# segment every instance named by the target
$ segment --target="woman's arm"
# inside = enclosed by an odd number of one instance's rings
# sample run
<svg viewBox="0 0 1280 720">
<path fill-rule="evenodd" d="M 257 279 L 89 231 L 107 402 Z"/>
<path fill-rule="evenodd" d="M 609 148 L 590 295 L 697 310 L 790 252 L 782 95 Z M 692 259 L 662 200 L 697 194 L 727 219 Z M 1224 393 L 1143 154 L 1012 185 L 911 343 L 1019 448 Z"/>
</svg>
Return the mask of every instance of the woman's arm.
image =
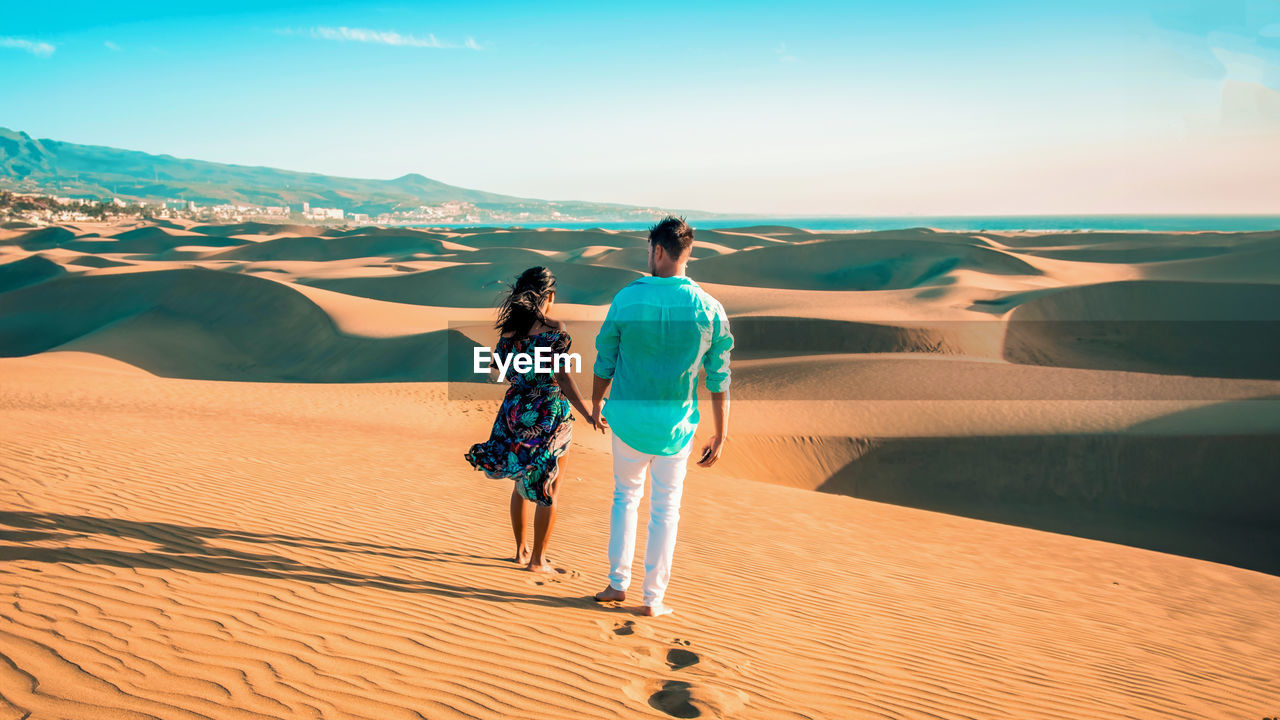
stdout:
<svg viewBox="0 0 1280 720">
<path fill-rule="evenodd" d="M 575 382 L 572 376 L 563 370 L 558 370 L 555 374 L 556 381 L 573 408 L 578 414 L 589 422 L 594 429 L 598 429 L 603 433 L 604 429 L 596 425 L 591 412 L 585 406 Z"/>
</svg>

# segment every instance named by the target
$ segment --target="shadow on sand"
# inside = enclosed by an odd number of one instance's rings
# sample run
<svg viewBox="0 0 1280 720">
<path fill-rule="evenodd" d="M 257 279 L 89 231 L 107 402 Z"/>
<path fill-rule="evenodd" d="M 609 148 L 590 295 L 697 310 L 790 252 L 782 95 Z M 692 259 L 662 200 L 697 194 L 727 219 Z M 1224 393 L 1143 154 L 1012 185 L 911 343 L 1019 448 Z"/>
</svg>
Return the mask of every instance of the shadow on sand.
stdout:
<svg viewBox="0 0 1280 720">
<path fill-rule="evenodd" d="M 369 554 L 415 561 L 460 563 L 480 567 L 507 567 L 500 558 L 353 541 L 345 541 L 272 533 L 258 533 L 211 527 L 51 513 L 0 511 L 0 562 L 27 561 L 131 568 L 170 569 L 371 588 L 396 592 L 423 593 L 452 598 L 533 604 L 548 607 L 596 607 L 590 597 L 557 597 L 383 575 L 366 574 L 306 564 L 282 555 L 246 552 L 209 543 L 220 540 L 293 547 L 330 552 Z M 36 547 L 28 544 L 96 537 L 136 538 L 159 546 L 147 553 L 85 547 Z"/>
<path fill-rule="evenodd" d="M 940 438 L 886 438 L 874 440 L 867 452 L 828 478 L 821 491 L 1149 549 L 1280 575 L 1280 461 L 1280 436 L 1269 434 L 1166 436 L 1156 435 L 1082 434 Z"/>
</svg>

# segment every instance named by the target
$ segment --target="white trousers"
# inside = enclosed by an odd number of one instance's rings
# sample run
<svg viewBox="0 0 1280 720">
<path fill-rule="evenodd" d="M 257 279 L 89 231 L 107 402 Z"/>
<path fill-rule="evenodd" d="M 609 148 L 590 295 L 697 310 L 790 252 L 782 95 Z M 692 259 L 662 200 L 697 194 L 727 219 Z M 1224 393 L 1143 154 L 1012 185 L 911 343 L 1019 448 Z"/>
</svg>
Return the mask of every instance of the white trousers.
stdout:
<svg viewBox="0 0 1280 720">
<path fill-rule="evenodd" d="M 609 548 L 610 584 L 614 589 L 626 591 L 631 581 L 631 567 L 635 551 L 638 510 L 643 494 L 647 470 L 652 475 L 652 485 L 643 588 L 644 605 L 654 606 L 662 601 L 668 584 L 676 540 L 680 505 L 687 464 L 693 443 L 692 439 L 678 454 L 670 456 L 641 453 L 623 442 L 615 434 L 611 437 L 615 486 L 612 505 Z"/>
</svg>

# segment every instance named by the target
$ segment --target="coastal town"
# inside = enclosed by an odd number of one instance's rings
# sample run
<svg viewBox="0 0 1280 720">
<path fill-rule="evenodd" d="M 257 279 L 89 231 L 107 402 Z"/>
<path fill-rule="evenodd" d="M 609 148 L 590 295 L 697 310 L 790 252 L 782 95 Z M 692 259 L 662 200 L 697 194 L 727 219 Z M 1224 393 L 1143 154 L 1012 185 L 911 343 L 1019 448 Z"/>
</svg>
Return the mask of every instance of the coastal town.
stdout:
<svg viewBox="0 0 1280 720">
<path fill-rule="evenodd" d="M 99 220 L 112 216 L 171 220 L 182 219 L 204 222 L 233 222 L 256 221 L 326 225 L 361 225 L 414 226 L 438 224 L 518 223 L 541 222 L 580 222 L 594 219 L 556 211 L 534 212 L 482 207 L 470 202 L 450 201 L 374 214 L 348 211 L 342 208 L 314 206 L 307 201 L 297 205 L 256 205 L 240 203 L 203 204 L 185 199 L 150 200 L 133 198 L 79 198 L 48 194 L 0 190 L 0 221 L 45 224 Z M 637 215 L 658 217 L 663 211 L 656 208 L 636 208 Z"/>
</svg>

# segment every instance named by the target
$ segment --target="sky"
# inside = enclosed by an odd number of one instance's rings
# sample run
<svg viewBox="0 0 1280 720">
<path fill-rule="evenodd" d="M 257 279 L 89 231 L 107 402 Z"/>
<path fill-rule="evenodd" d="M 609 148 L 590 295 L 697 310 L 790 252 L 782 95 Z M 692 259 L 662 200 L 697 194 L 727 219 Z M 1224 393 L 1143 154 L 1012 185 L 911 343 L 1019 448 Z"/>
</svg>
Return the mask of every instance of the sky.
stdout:
<svg viewBox="0 0 1280 720">
<path fill-rule="evenodd" d="M 1280 213 L 1280 0 L 1084 0 L 1054 4 L 987 0 L 867 2 L 541 3 L 206 2 L 138 3 L 11 3 L 0 17 L 0 126 L 46 138 L 218 161 L 358 177 L 391 178 L 413 172 L 456 185 L 515 195 L 782 216 L 1047 214 Z"/>
</svg>

